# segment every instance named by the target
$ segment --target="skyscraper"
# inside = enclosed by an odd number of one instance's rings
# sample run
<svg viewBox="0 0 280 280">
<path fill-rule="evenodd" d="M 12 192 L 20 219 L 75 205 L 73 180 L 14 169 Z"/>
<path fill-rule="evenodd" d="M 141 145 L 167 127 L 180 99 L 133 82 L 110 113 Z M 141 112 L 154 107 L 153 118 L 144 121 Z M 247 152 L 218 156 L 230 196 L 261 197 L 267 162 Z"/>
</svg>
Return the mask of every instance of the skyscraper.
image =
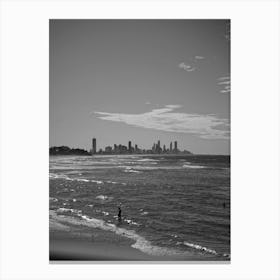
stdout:
<svg viewBox="0 0 280 280">
<path fill-rule="evenodd" d="M 170 152 L 172 152 L 173 151 L 172 142 L 170 142 Z"/>
<path fill-rule="evenodd" d="M 128 148 L 129 152 L 132 152 L 131 145 L 131 141 L 129 141 L 128 144 Z"/>
<path fill-rule="evenodd" d="M 93 138 L 92 141 L 92 154 L 96 154 L 96 138 Z"/>
<path fill-rule="evenodd" d="M 160 153 L 161 149 L 160 144 L 160 140 L 158 140 L 158 142 L 156 146 L 156 153 Z"/>
<path fill-rule="evenodd" d="M 174 149 L 176 153 L 178 151 L 177 146 L 177 141 L 174 141 Z"/>
</svg>

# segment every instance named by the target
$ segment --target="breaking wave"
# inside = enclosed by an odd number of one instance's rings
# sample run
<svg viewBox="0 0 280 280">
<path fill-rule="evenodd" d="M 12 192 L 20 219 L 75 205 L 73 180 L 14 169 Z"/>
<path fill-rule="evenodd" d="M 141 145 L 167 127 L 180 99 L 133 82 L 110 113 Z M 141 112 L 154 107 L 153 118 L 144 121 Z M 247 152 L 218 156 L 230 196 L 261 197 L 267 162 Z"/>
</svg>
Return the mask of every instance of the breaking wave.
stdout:
<svg viewBox="0 0 280 280">
<path fill-rule="evenodd" d="M 194 248 L 198 250 L 206 252 L 211 254 L 216 255 L 218 254 L 215 250 L 211 249 L 208 248 L 197 244 L 190 243 L 185 241 L 186 242 L 183 242 L 184 245 L 189 247 Z"/>
<path fill-rule="evenodd" d="M 105 183 L 101 180 L 95 180 L 83 178 L 70 177 L 64 174 L 60 174 L 50 173 L 49 176 L 50 179 L 62 179 L 70 181 L 86 182 L 90 182 L 98 184 L 103 184 Z M 114 184 L 116 182 L 107 181 L 108 183 L 110 182 Z"/>
<path fill-rule="evenodd" d="M 136 242 L 130 246 L 150 255 L 157 256 L 188 256 L 192 254 L 189 252 L 183 252 L 173 249 L 152 245 L 150 241 L 147 240 L 143 237 L 138 234 L 133 230 L 130 230 L 122 228 L 110 223 L 108 223 L 100 219 L 93 218 L 88 216 L 81 213 L 81 211 L 72 209 L 61 208 L 56 211 L 59 212 L 67 212 L 74 213 L 81 219 L 78 219 L 72 216 L 68 216 L 58 215 L 54 212 L 50 212 L 50 214 L 54 220 L 60 222 L 64 222 L 75 225 L 80 225 L 94 228 L 98 228 L 106 231 L 110 231 L 118 235 L 124 236 Z"/>
<path fill-rule="evenodd" d="M 196 169 L 200 169 L 205 168 L 205 166 L 195 165 L 185 164 L 181 167 L 185 168 Z"/>
</svg>

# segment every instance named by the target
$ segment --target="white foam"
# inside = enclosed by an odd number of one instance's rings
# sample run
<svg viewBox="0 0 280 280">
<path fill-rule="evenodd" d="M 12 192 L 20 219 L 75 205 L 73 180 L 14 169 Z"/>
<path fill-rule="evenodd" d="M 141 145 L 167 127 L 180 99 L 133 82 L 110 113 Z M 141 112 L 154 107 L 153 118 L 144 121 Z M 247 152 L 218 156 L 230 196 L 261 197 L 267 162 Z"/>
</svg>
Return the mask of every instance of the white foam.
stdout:
<svg viewBox="0 0 280 280">
<path fill-rule="evenodd" d="M 129 224 L 133 225 L 140 226 L 140 224 L 131 220 L 132 219 L 125 219 L 123 220 Z"/>
<path fill-rule="evenodd" d="M 108 201 L 108 202 L 113 200 L 113 197 L 111 196 L 102 195 L 98 195 L 97 197 L 96 195 L 96 199 L 98 199 L 102 201 Z"/>
<path fill-rule="evenodd" d="M 99 180 L 92 180 L 90 181 L 98 184 L 103 184 L 103 181 Z"/>
<path fill-rule="evenodd" d="M 133 169 L 136 170 L 172 170 L 170 169 L 174 170 L 177 170 L 183 168 L 180 166 L 146 166 L 140 165 L 137 165 L 133 166 Z"/>
<path fill-rule="evenodd" d="M 99 195 L 95 197 L 98 199 L 104 200 L 108 198 L 108 196 L 104 195 Z"/>
<path fill-rule="evenodd" d="M 159 160 L 152 159 L 147 158 L 136 160 L 139 162 L 158 162 Z"/>
<path fill-rule="evenodd" d="M 92 180 L 84 178 L 77 178 L 75 177 L 71 178 L 65 174 L 61 174 L 49 173 L 49 178 L 52 179 L 62 179 L 72 181 L 87 182 L 91 182 L 99 184 L 103 184 L 103 181 L 99 180 Z"/>
<path fill-rule="evenodd" d="M 131 173 L 141 173 L 141 172 L 136 170 L 130 169 L 125 169 L 124 172 Z"/>
<path fill-rule="evenodd" d="M 80 179 L 76 178 L 77 181 L 90 182 L 90 180 L 86 179 Z"/>
<path fill-rule="evenodd" d="M 183 244 L 189 247 L 194 248 L 198 250 L 204 251 L 208 253 L 210 253 L 216 255 L 217 255 L 217 252 L 216 251 L 203 246 L 191 243 L 184 241 Z"/>
<path fill-rule="evenodd" d="M 90 227 L 95 228 L 99 228 L 103 230 L 110 231 L 118 235 L 126 237 L 135 241 L 135 243 L 130 246 L 150 255 L 159 256 L 174 256 L 179 255 L 177 256 L 189 255 L 189 253 L 185 252 L 178 251 L 173 249 L 166 248 L 152 245 L 150 242 L 143 237 L 135 233 L 135 231 L 122 228 L 118 227 L 115 225 L 110 223 L 106 223 L 105 221 L 98 219 L 89 217 L 80 213 L 76 213 L 82 220 L 75 219 L 74 217 L 66 216 L 59 216 L 52 213 L 52 217 L 57 221 L 70 223 L 76 225 L 81 225 Z"/>
<path fill-rule="evenodd" d="M 83 211 L 79 210 L 78 210 L 70 208 L 62 208 L 64 207 L 57 209 L 58 214 L 59 213 L 62 213 L 67 212 L 65 213 L 69 212 L 77 214 L 79 214 Z"/>
<path fill-rule="evenodd" d="M 206 167 L 204 166 L 196 165 L 192 165 L 186 164 L 181 167 L 185 168 L 196 169 L 201 169 Z"/>
</svg>

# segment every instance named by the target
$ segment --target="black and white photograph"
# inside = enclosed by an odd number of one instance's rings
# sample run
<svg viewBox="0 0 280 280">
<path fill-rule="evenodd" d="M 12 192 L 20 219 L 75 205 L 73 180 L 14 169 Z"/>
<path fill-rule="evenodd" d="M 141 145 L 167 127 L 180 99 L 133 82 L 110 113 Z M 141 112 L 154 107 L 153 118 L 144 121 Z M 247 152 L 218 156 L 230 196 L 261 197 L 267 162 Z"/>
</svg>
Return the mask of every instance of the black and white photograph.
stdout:
<svg viewBox="0 0 280 280">
<path fill-rule="evenodd" d="M 143 20 L 139 19 L 108 20 L 50 19 L 49 24 L 49 261 L 197 261 L 222 261 L 230 264 L 231 257 L 230 140 L 230 19 Z"/>
<path fill-rule="evenodd" d="M 0 5 L 0 254 L 0 279 L 11 280 L 24 279 L 99 280 L 188 280 L 248 280 L 280 280 L 280 188 L 280 97 L 279 92 L 280 2 L 276 0 L 211 0 L 101 1 L 97 0 L 21 1 L 1 0 Z"/>
</svg>

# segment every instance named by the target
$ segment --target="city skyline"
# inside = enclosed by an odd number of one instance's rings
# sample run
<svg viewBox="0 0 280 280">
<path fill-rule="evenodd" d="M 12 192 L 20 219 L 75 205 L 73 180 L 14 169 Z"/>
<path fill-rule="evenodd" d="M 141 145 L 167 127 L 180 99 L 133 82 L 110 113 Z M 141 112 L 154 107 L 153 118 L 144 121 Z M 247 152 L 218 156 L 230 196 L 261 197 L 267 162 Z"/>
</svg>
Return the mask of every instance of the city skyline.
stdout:
<svg viewBox="0 0 280 280">
<path fill-rule="evenodd" d="M 103 149 L 112 143 L 112 136 L 116 143 L 126 143 L 127 139 L 146 149 L 150 149 L 150 143 L 157 139 L 168 145 L 175 138 L 180 144 L 182 150 L 186 149 L 198 154 L 230 154 L 230 31 L 229 20 L 50 20 L 50 146 L 58 146 L 65 145 L 90 150 L 92 136 L 97 135 Z"/>
<path fill-rule="evenodd" d="M 169 148 L 166 148 L 166 146 L 164 143 L 161 147 L 161 143 L 159 139 L 157 142 L 153 142 L 152 146 L 151 147 L 147 149 L 143 148 L 136 143 L 132 143 L 132 141 L 128 140 L 128 145 L 118 144 L 115 143 L 108 146 L 106 146 L 102 149 L 103 148 L 98 148 L 97 143 L 97 139 L 93 137 L 92 142 L 92 146 L 89 152 L 93 155 L 96 154 L 109 153 L 113 154 L 126 153 L 140 153 L 138 154 L 144 153 L 142 154 L 149 153 L 157 154 L 164 153 L 188 153 L 190 154 L 191 152 L 185 149 L 181 151 L 178 147 L 178 143 L 176 140 L 172 142 L 170 142 Z M 174 144 L 174 148 L 172 148 L 173 146 L 173 142 Z"/>
<path fill-rule="evenodd" d="M 74 154 L 87 155 L 92 154 L 90 155 L 101 154 L 164 154 L 162 153 L 169 154 L 194 154 L 190 151 L 185 149 L 184 150 L 180 150 L 178 142 L 176 140 L 169 143 L 169 146 L 164 144 L 162 146 L 160 140 L 155 141 L 150 147 L 146 149 L 138 145 L 138 144 L 128 140 L 128 145 L 118 143 L 118 144 L 115 143 L 108 146 L 102 147 L 98 147 L 97 144 L 98 143 L 96 138 L 92 138 L 92 147 L 88 150 L 82 149 L 78 147 L 69 147 L 64 145 L 60 146 L 51 146 L 49 149 L 50 155 L 61 154 Z M 174 147 L 173 145 L 174 142 Z"/>
</svg>

